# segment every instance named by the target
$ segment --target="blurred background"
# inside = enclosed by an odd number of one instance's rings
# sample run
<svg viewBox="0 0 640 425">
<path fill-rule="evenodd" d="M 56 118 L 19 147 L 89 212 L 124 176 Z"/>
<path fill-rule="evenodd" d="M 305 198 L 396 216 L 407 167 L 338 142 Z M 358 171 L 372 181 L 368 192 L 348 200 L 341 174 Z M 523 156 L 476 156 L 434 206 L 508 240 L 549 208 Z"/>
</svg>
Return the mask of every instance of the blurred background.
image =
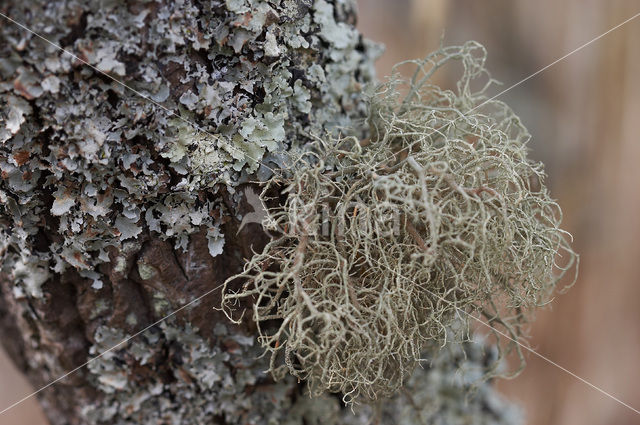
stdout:
<svg viewBox="0 0 640 425">
<path fill-rule="evenodd" d="M 574 234 L 574 249 L 582 255 L 579 280 L 567 294 L 558 296 L 550 307 L 540 312 L 530 331 L 532 348 L 634 407 L 640 408 L 640 241 L 640 47 L 640 17 L 501 96 L 520 115 L 533 136 L 531 157 L 544 162 L 549 178 L 547 182 L 565 214 L 564 228 Z M 488 66 L 493 77 L 503 82 L 505 89 L 639 12 L 640 1 L 630 0 L 359 0 L 359 28 L 368 38 L 386 44 L 386 50 L 378 63 L 378 76 L 388 75 L 394 62 L 420 57 L 437 48 L 443 35 L 446 46 L 473 39 L 484 44 L 489 52 Z M 497 382 L 500 392 L 523 407 L 528 425 L 640 425 L 640 416 L 550 364 L 530 354 L 527 368 L 518 378 Z M 0 351 L 0 408 L 8 405 L 30 391 L 28 386 Z M 45 423 L 33 398 L 0 417 L 0 425 Z"/>
</svg>

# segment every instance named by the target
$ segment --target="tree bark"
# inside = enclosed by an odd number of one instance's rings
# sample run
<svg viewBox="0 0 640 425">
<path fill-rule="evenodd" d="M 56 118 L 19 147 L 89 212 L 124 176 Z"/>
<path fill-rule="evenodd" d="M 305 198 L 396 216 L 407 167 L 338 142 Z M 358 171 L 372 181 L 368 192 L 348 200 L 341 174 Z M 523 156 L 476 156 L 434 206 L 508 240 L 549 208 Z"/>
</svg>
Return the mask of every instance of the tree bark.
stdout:
<svg viewBox="0 0 640 425">
<path fill-rule="evenodd" d="M 410 383 L 407 393 L 376 407 L 359 407 L 355 413 L 341 405 L 339 394 L 309 400 L 302 384 L 290 378 L 275 382 L 263 372 L 267 367 L 251 325 L 235 326 L 219 311 L 219 285 L 242 267 L 244 260 L 268 240 L 257 223 L 238 229 L 243 216 L 253 211 L 243 194 L 255 181 L 271 178 L 271 168 L 285 167 L 282 152 L 313 143 L 313 136 L 339 127 L 364 128 L 365 107 L 362 87 L 373 79 L 372 63 L 378 48 L 355 31 L 355 6 L 349 1 L 300 0 L 64 1 L 0 1 L 0 11 L 77 56 L 73 57 L 3 18 L 0 33 L 0 223 L 1 262 L 0 333 L 5 350 L 37 389 L 209 291 L 207 296 L 38 394 L 51 424 L 201 424 L 357 424 L 380 418 L 399 423 L 438 423 L 462 415 L 480 423 L 502 423 L 515 416 L 511 408 L 497 400 L 486 384 L 468 404 L 463 400 L 468 384 L 433 377 L 454 375 L 462 352 L 472 353 L 463 361 L 482 366 L 486 354 L 477 348 L 455 347 Z M 436 396 L 443 387 L 454 389 L 454 402 Z M 133 92 L 107 76 L 123 82 L 139 93 Z"/>
</svg>

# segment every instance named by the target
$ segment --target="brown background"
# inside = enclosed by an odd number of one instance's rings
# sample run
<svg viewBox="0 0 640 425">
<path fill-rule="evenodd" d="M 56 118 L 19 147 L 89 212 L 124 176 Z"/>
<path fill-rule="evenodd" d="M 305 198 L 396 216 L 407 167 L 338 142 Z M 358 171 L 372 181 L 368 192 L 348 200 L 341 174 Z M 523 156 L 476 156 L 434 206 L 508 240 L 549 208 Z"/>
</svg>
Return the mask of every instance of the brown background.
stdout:
<svg viewBox="0 0 640 425">
<path fill-rule="evenodd" d="M 565 228 L 575 236 L 574 248 L 582 255 L 580 277 L 575 287 L 555 300 L 551 307 L 540 312 L 530 331 L 532 347 L 549 358 L 640 410 L 640 212 L 640 17 L 502 96 L 523 119 L 534 137 L 531 143 L 532 157 L 545 162 L 553 194 L 559 201 L 565 213 Z M 445 44 L 454 44 L 473 39 L 483 43 L 489 50 L 488 65 L 494 77 L 503 82 L 505 88 L 545 66 L 640 11 L 640 3 L 635 0 L 360 0 L 360 30 L 370 38 L 385 43 L 388 48 L 378 64 L 379 76 L 387 75 L 394 62 L 421 57 L 437 47 L 443 34 Z M 529 365 L 517 379 L 499 382 L 501 392 L 524 407 L 528 425 L 621 425 L 640 424 L 640 416 L 535 356 L 528 356 Z M 29 388 L 0 351 L 0 410 L 29 392 Z M 21 424 L 38 425 L 44 423 L 35 402 L 30 400 L 0 416 L 0 425 Z"/>
</svg>

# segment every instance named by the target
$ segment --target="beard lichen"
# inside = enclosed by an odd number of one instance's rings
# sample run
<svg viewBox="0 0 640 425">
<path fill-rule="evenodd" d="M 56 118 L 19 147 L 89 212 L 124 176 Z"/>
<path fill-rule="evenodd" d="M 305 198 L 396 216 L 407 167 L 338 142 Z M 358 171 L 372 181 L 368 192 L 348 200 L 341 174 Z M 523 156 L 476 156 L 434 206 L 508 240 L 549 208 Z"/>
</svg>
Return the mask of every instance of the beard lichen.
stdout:
<svg viewBox="0 0 640 425">
<path fill-rule="evenodd" d="M 363 141 L 353 137 L 321 137 L 312 152 L 301 153 L 292 167 L 266 185 L 263 197 L 277 189 L 286 199 L 270 210 L 264 225 L 274 236 L 262 251 L 249 260 L 242 273 L 226 281 L 222 306 L 232 320 L 239 320 L 234 312 L 247 299 L 252 299 L 252 319 L 257 325 L 261 343 L 271 357 L 270 370 L 277 379 L 288 372 L 308 382 L 312 393 L 341 392 L 347 402 L 389 396 L 403 384 L 421 359 L 450 341 L 468 339 L 468 313 L 484 316 L 493 326 L 500 326 L 514 340 L 520 339 L 533 307 L 547 303 L 563 275 L 577 260 L 569 245 L 566 232 L 559 228 L 562 213 L 543 184 L 545 175 L 541 164 L 528 160 L 526 144 L 530 136 L 520 120 L 505 103 L 487 97 L 485 93 L 492 81 L 484 67 L 486 52 L 482 46 L 471 41 L 462 46 L 442 48 L 421 61 L 411 61 L 417 68 L 412 80 L 402 80 L 397 74 L 376 89 L 369 101 L 370 138 Z M 462 63 L 464 71 L 455 90 L 444 90 L 432 83 L 433 73 L 452 62 Z M 500 344 L 505 348 L 513 347 L 513 341 Z M 484 82 L 478 91 L 471 86 Z"/>
</svg>

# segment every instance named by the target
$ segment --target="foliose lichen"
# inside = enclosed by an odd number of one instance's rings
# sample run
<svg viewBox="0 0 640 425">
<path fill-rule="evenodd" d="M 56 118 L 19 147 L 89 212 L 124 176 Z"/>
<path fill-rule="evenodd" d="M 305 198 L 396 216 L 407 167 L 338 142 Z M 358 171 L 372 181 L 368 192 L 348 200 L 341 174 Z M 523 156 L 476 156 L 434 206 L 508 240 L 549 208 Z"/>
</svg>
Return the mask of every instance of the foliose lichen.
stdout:
<svg viewBox="0 0 640 425">
<path fill-rule="evenodd" d="M 216 327 L 215 335 L 224 342 L 223 347 L 211 349 L 193 328 L 178 326 L 170 321 L 127 346 L 106 355 L 89 365 L 95 384 L 107 395 L 100 403 L 86 407 L 83 412 L 89 422 L 122 425 L 146 423 L 207 423 L 213 418 L 219 418 L 227 424 L 273 425 L 364 425 L 374 423 L 406 425 L 468 423 L 483 425 L 516 425 L 522 423 L 522 413 L 495 393 L 491 386 L 482 380 L 488 365 L 495 361 L 498 353 L 481 339 L 463 344 L 452 344 L 424 361 L 408 381 L 404 392 L 377 404 L 356 406 L 353 410 L 343 408 L 339 397 L 330 395 L 312 398 L 291 376 L 279 382 L 272 381 L 266 372 L 268 361 L 261 356 L 261 349 L 254 338 L 230 334 L 224 326 Z M 161 370 L 155 376 L 138 377 L 132 384 L 130 376 L 136 372 L 136 368 L 154 361 L 149 356 L 159 344 L 168 347 L 170 365 L 156 365 L 173 375 L 169 385 L 158 380 Z M 97 340 L 91 351 L 95 354 L 111 347 L 125 337 L 120 330 L 103 327 L 96 331 Z M 157 404 L 159 398 L 165 402 Z"/>
<path fill-rule="evenodd" d="M 206 252 L 217 259 L 234 245 L 223 227 L 232 220 L 239 220 L 239 186 L 255 179 L 266 181 L 285 159 L 283 152 L 312 143 L 312 135 L 363 120 L 365 110 L 361 90 L 373 77 L 373 61 L 379 49 L 354 30 L 354 1 L 252 0 L 103 1 L 73 0 L 47 1 L 2 2 L 2 12 L 75 55 L 76 59 L 20 27 L 3 20 L 0 32 L 0 272 L 11 284 L 19 315 L 33 329 L 25 338 L 26 350 L 40 355 L 29 359 L 29 370 L 40 371 L 44 379 L 53 379 L 79 363 L 75 357 L 66 360 L 60 352 L 45 350 L 46 340 L 62 344 L 70 336 L 42 330 L 52 325 L 36 315 L 33 305 L 62 303 L 56 296 L 76 283 L 81 290 L 69 296 L 67 317 L 73 316 L 73 350 L 86 358 L 85 345 L 93 345 L 95 354 L 126 334 L 124 328 L 137 329 L 190 301 L 197 294 L 179 293 L 175 279 L 161 278 L 160 266 L 138 258 L 136 252 L 155 239 L 168 240 L 177 251 L 188 251 L 196 235 L 206 235 Z M 92 364 L 92 400 L 87 400 L 83 423 L 200 423 L 218 419 L 231 423 L 247 423 L 245 414 L 256 418 L 286 405 L 278 405 L 298 383 L 292 380 L 260 393 L 254 386 L 263 385 L 262 364 L 230 376 L 235 367 L 251 361 L 258 351 L 241 342 L 222 344 L 242 336 L 195 335 L 182 320 L 162 328 L 161 340 L 149 333 L 135 344 L 132 354 L 108 355 Z M 123 311 L 127 305 L 115 297 L 123 287 L 135 286 L 129 275 L 137 275 L 142 285 L 154 281 L 147 318 L 138 311 Z M 186 364 L 170 364 L 150 381 L 139 380 L 155 355 L 161 364 L 166 352 L 160 340 L 189 354 L 174 356 Z M 143 98 L 109 78 L 114 77 L 148 98 Z M 335 31 L 348 31 L 350 38 L 337 41 Z M 175 385 L 164 384 L 174 373 L 181 374 Z M 248 390 L 257 394 L 242 401 Z M 59 391 L 76 392 L 72 385 Z M 74 376 L 81 381 L 82 371 Z"/>
<path fill-rule="evenodd" d="M 130 5 L 113 1 L 96 3 L 76 0 L 67 2 L 25 1 L 11 4 L 4 12 L 99 69 L 153 100 L 146 100 L 15 25 L 3 25 L 0 53 L 0 94 L 8 101 L 0 106 L 0 171 L 0 213 L 4 226 L 1 239 L 3 268 L 32 296 L 41 296 L 40 287 L 51 273 L 61 273 L 68 267 L 91 272 L 108 259 L 107 250 L 148 231 L 174 241 L 177 248 L 185 249 L 189 235 L 203 228 L 208 229 L 212 256 L 222 252 L 225 237 L 220 230 L 222 217 L 234 214 L 220 200 L 257 171 L 260 179 L 269 178 L 269 169 L 278 166 L 277 153 L 307 144 L 312 135 L 363 117 L 362 84 L 372 79 L 376 46 L 361 37 L 345 19 L 356 6 L 351 2 L 264 1 L 260 0 L 141 2 Z M 45 228 L 60 236 L 44 247 L 35 241 Z M 68 30 L 57 25 L 64 21 Z"/>
</svg>

